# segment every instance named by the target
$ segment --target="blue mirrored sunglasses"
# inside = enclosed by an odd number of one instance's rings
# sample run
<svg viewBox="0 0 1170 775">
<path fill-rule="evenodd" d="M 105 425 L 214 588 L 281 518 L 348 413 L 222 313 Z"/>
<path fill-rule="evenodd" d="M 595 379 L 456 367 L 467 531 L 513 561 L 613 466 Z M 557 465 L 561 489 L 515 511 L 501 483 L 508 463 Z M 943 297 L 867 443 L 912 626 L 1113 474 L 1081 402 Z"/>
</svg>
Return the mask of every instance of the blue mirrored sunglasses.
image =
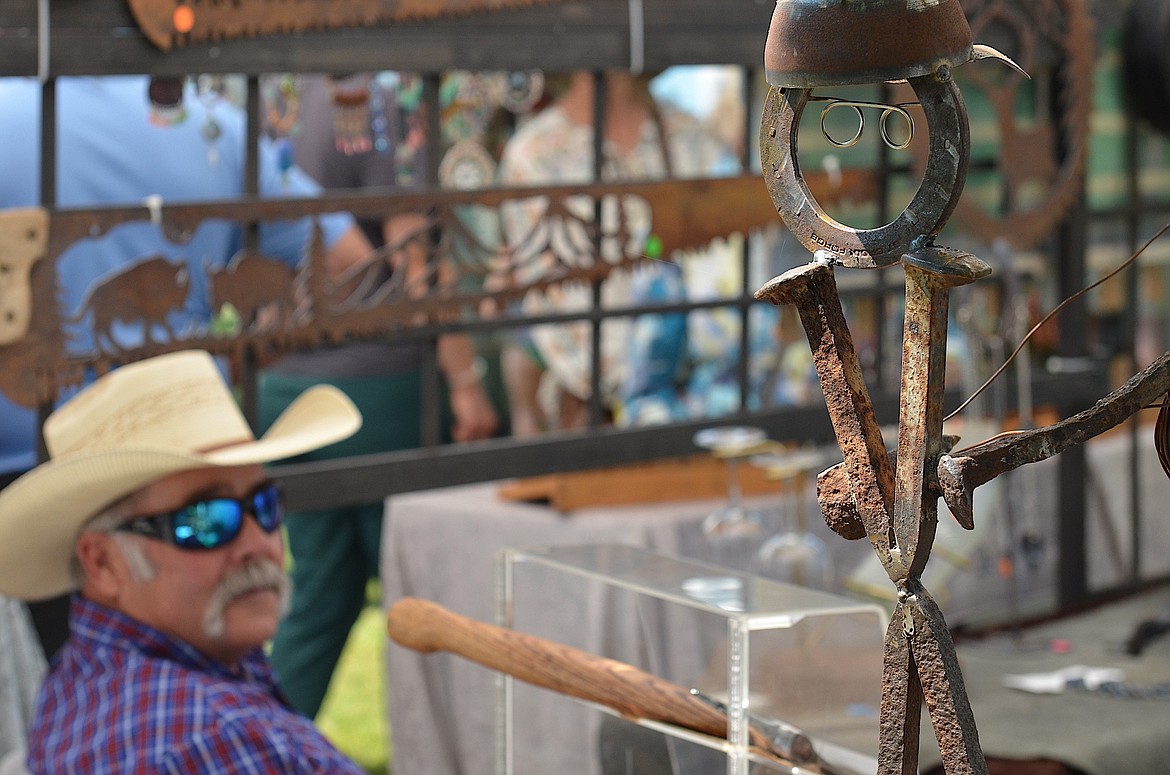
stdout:
<svg viewBox="0 0 1170 775">
<path fill-rule="evenodd" d="M 265 484 L 243 499 L 229 498 L 212 498 L 189 504 L 172 512 L 138 517 L 115 527 L 116 531 L 127 532 L 163 541 L 182 549 L 207 550 L 218 548 L 232 542 L 242 530 L 244 514 L 250 513 L 265 533 L 273 533 L 283 522 L 283 500 L 281 490 L 274 484 Z"/>
</svg>

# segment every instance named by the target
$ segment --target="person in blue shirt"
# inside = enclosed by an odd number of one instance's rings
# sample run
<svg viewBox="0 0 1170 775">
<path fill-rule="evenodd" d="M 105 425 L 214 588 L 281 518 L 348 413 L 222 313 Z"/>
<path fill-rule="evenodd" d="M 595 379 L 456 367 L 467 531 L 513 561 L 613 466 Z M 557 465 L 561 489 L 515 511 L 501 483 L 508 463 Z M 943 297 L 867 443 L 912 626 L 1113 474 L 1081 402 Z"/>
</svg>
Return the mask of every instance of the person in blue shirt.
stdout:
<svg viewBox="0 0 1170 775">
<path fill-rule="evenodd" d="M 141 206 L 149 197 L 168 204 L 240 196 L 244 185 L 246 115 L 226 99 L 201 95 L 188 83 L 179 105 L 151 103 L 151 79 L 138 76 L 64 77 L 57 80 L 56 205 L 64 208 L 109 205 Z M 204 221 L 187 242 L 168 239 L 159 227 L 147 221 L 122 224 L 101 237 L 79 241 L 61 254 L 56 266 L 61 318 L 79 318 L 66 324 L 69 354 L 86 354 L 99 345 L 85 311 L 86 294 L 102 280 L 136 263 L 159 257 L 187 268 L 185 304 L 166 319 L 167 326 L 180 337 L 208 324 L 212 316 L 208 279 L 208 268 L 222 267 L 243 245 L 241 226 L 231 221 Z M 0 87 L 0 209 L 40 205 L 40 84 L 32 78 L 3 78 Z M 3 471 L 25 470 L 35 463 L 36 419 L 33 412 L 0 395 L 0 465 Z M 260 194 L 275 197 L 314 196 L 321 188 L 298 167 L 283 167 L 272 144 L 262 140 L 259 147 Z M 347 213 L 319 217 L 331 266 L 339 271 L 368 257 L 370 245 Z M 304 257 L 314 223 L 309 218 L 260 225 L 259 250 L 294 267 Z M 111 333 L 117 347 L 131 348 L 150 335 L 140 324 L 115 324 Z"/>
</svg>

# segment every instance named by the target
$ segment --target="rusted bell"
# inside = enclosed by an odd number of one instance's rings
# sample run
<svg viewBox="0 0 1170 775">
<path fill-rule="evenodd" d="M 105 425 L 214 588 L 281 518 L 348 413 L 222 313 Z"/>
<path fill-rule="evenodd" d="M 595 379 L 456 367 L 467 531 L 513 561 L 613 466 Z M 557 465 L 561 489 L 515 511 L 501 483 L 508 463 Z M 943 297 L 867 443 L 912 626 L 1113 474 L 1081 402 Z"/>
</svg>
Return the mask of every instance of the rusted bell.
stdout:
<svg viewBox="0 0 1170 775">
<path fill-rule="evenodd" d="M 958 0 L 777 0 L 763 56 L 767 80 L 771 85 L 802 88 L 899 80 L 928 74 L 944 63 L 954 67 L 974 58 L 971 30 Z"/>
</svg>

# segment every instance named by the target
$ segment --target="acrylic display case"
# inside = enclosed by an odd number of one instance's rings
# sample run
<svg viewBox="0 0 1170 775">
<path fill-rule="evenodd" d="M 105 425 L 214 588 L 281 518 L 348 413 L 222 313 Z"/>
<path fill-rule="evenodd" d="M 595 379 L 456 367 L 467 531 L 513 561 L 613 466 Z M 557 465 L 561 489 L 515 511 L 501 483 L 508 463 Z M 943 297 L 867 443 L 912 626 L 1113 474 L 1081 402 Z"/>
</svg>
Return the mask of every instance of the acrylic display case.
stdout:
<svg viewBox="0 0 1170 775">
<path fill-rule="evenodd" d="M 578 545 L 502 551 L 497 560 L 497 620 L 500 625 L 624 662 L 727 704 L 729 736 L 724 740 L 659 723 L 624 719 L 611 711 L 501 676 L 497 701 L 497 775 L 697 775 L 787 772 L 752 754 L 747 745 L 749 720 L 781 719 L 808 734 L 827 761 L 873 773 L 881 683 L 881 654 L 887 614 L 881 606 L 623 545 Z"/>
</svg>

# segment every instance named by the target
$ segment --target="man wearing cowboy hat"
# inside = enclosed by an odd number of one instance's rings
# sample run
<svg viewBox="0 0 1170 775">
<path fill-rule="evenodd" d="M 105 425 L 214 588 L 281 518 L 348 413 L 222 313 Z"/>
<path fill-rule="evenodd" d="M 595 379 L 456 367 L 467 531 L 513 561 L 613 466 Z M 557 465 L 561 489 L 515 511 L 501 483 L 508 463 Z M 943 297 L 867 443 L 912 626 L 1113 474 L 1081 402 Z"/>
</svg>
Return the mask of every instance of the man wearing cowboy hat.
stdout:
<svg viewBox="0 0 1170 775">
<path fill-rule="evenodd" d="M 341 391 L 321 385 L 304 392 L 260 439 L 255 439 L 209 353 L 185 350 L 134 363 L 110 372 L 52 414 L 43 427 L 50 459 L 0 492 L 0 593 L 35 601 L 73 591 L 70 639 L 54 660 L 40 692 L 30 735 L 28 765 L 32 773 L 361 773 L 285 702 L 261 647 L 274 633 L 287 601 L 288 583 L 282 570 L 281 493 L 266 477 L 261 464 L 319 448 L 352 435 L 362 423 L 359 413 Z"/>
</svg>

